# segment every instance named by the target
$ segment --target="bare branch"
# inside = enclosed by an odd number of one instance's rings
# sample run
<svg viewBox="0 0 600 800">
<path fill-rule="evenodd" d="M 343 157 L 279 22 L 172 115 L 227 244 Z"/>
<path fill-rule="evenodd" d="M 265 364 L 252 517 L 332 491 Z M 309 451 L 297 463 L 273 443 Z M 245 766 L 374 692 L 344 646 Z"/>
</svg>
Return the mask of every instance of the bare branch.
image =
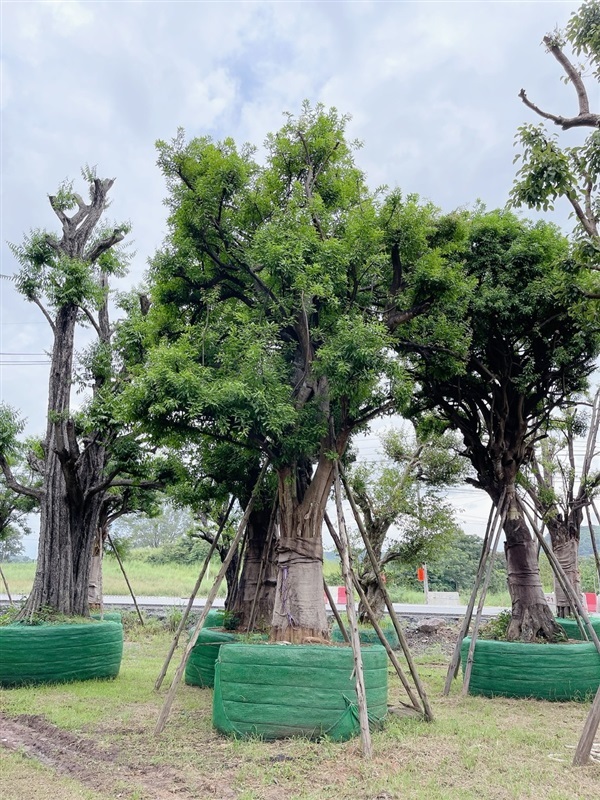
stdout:
<svg viewBox="0 0 600 800">
<path fill-rule="evenodd" d="M 99 326 L 92 314 L 90 310 L 86 307 L 82 305 L 80 307 L 83 312 L 98 334 L 99 338 L 102 338 L 102 334 Z"/>
<path fill-rule="evenodd" d="M 0 455 L 0 467 L 4 475 L 7 486 L 16 493 L 34 498 L 40 502 L 44 492 L 40 489 L 35 489 L 26 486 L 18 482 L 14 476 L 7 460 L 5 457 Z"/>
<path fill-rule="evenodd" d="M 115 228 L 110 236 L 107 237 L 96 243 L 84 256 L 85 260 L 93 263 L 105 252 L 125 238 L 125 232 L 120 228 Z"/>
<path fill-rule="evenodd" d="M 39 299 L 33 294 L 30 298 L 32 302 L 33 302 L 39 307 L 50 326 L 54 334 L 56 334 L 56 328 L 54 322 L 46 309 Z"/>
</svg>

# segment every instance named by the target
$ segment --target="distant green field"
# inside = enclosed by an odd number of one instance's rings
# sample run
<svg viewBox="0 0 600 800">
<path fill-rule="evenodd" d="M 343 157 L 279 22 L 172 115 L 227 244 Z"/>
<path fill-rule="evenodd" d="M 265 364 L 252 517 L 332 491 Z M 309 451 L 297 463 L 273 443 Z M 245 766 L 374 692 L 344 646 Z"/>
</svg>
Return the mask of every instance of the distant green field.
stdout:
<svg viewBox="0 0 600 800">
<path fill-rule="evenodd" d="M 135 594 L 141 596 L 188 597 L 193 589 L 200 569 L 200 565 L 185 565 L 172 563 L 159 565 L 136 560 L 125 561 L 125 568 Z M 31 589 L 35 571 L 35 563 L 8 563 L 1 565 L 12 594 L 27 594 Z M 129 591 L 115 558 L 106 557 L 104 564 L 104 594 L 109 595 L 128 595 Z M 387 584 L 393 602 L 415 604 L 424 603 L 424 593 L 391 584 Z M 324 561 L 325 576 L 330 586 L 341 583 L 339 576 L 339 566 L 336 562 Z M 210 575 L 203 580 L 200 595 L 206 595 L 210 589 L 220 565 L 216 561 L 211 564 Z M 485 605 L 496 606 L 510 605 L 509 594 L 506 592 L 501 594 L 489 595 Z M 224 583 L 219 592 L 220 597 L 226 596 Z M 461 596 L 461 602 L 466 603 L 469 597 Z M 0 593 L 6 592 L 0 583 Z"/>
</svg>

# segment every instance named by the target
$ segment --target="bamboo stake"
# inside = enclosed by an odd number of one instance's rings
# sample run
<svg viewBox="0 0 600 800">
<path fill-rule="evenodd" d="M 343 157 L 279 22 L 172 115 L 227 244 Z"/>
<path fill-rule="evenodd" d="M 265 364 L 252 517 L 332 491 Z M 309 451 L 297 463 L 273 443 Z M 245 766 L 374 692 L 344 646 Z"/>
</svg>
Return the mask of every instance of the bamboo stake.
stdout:
<svg viewBox="0 0 600 800">
<path fill-rule="evenodd" d="M 573 761 L 574 766 L 584 765 L 588 763 L 594 740 L 600 724 L 600 686 L 596 694 L 589 713 L 585 723 L 584 728 L 576 749 Z"/>
<path fill-rule="evenodd" d="M 600 654 L 600 640 L 592 624 L 588 614 L 576 592 L 574 591 L 570 582 L 566 574 L 551 549 L 540 534 L 538 530 L 533 529 L 538 537 L 544 551 L 561 585 L 572 605 L 578 612 L 585 622 L 590 636 Z"/>
<path fill-rule="evenodd" d="M 4 573 L 0 565 L 0 576 L 1 576 L 8 596 L 9 602 L 10 605 L 14 605 L 10 592 L 8 584 Z"/>
<path fill-rule="evenodd" d="M 573 606 L 572 595 L 574 591 L 571 583 L 564 571 L 559 574 L 556 570 L 552 561 L 549 561 L 550 565 L 557 580 L 565 594 L 569 598 L 570 602 L 573 607 L 576 622 L 584 640 L 589 640 L 589 636 L 578 612 L 578 608 Z M 534 519 L 528 511 L 525 505 L 522 505 L 528 520 L 538 539 L 538 546 L 541 550 L 542 545 L 541 542 L 544 541 L 543 533 L 538 529 Z M 556 559 L 556 564 L 560 563 Z"/>
<path fill-rule="evenodd" d="M 234 504 L 234 498 L 232 497 L 223 519 L 214 537 L 207 555 L 205 559 L 196 583 L 188 600 L 188 603 L 178 627 L 169 651 L 159 675 L 155 683 L 155 690 L 158 691 L 164 679 L 174 652 L 177 647 L 181 633 L 186 623 L 192 608 L 193 604 L 205 575 L 209 564 L 214 553 L 221 534 L 224 529 Z"/>
<path fill-rule="evenodd" d="M 158 736 L 163 730 L 172 706 L 176 691 L 182 677 L 190 654 L 196 643 L 205 620 L 210 610 L 226 572 L 231 562 L 246 528 L 256 497 L 269 463 L 268 458 L 262 468 L 243 516 L 225 559 L 206 600 L 205 605 L 197 622 L 172 682 L 156 724 L 154 735 Z"/>
<path fill-rule="evenodd" d="M 341 547 L 340 554 L 343 574 L 346 587 L 346 607 L 350 630 L 350 635 L 354 661 L 354 667 L 356 683 L 356 689 L 361 735 L 362 754 L 365 759 L 372 759 L 372 745 L 369 724 L 362 656 L 354 599 L 350 560 L 350 544 L 345 523 L 342 505 L 339 467 L 337 459 L 334 463 L 334 476 L 335 498 Z"/>
<path fill-rule="evenodd" d="M 411 674 L 424 708 L 424 717 L 426 721 L 433 721 L 433 714 L 423 685 L 420 679 L 404 633 L 400 625 L 388 592 L 381 579 L 378 560 L 374 552 L 352 493 L 343 473 L 342 474 L 343 484 L 364 544 L 367 551 L 381 592 L 383 596 L 393 625 L 405 656 Z"/>
<path fill-rule="evenodd" d="M 110 535 L 107 530 L 107 538 L 116 557 L 122 573 L 127 585 L 135 607 L 141 625 L 144 626 L 144 621 L 131 585 L 125 570 L 123 563 Z"/>
<path fill-rule="evenodd" d="M 596 543 L 595 532 L 590 524 L 590 535 L 592 546 L 593 551 L 596 563 L 598 574 L 600 580 L 600 556 L 598 552 L 597 541 Z M 595 513 L 597 521 L 598 521 L 600 525 L 600 515 L 596 506 L 593 499 L 591 503 Z"/>
<path fill-rule="evenodd" d="M 482 546 L 482 550 L 473 588 L 452 657 L 448 669 L 443 692 L 443 696 L 449 695 L 453 679 L 457 676 L 461 658 L 461 646 L 470 626 L 475 603 L 481 584 L 491 549 L 492 537 L 492 532 L 495 527 L 499 508 L 492 505 L 490 512 Z M 504 492 L 500 502 L 504 501 Z"/>
<path fill-rule="evenodd" d="M 413 690 L 404 674 L 397 658 L 377 620 L 359 581 L 353 569 L 351 569 L 354 586 L 358 593 L 361 601 L 367 611 L 371 622 L 395 669 L 412 704 L 412 707 L 422 715 L 424 714 L 423 710 Z M 339 553 L 341 546 L 338 535 L 329 517 L 325 513 L 325 521 Z"/>
<path fill-rule="evenodd" d="M 278 510 L 278 500 L 276 496 L 274 501 L 269 523 L 269 527 L 268 534 L 261 560 L 257 582 L 247 626 L 246 631 L 248 634 L 254 626 L 256 605 L 260 588 L 262 583 L 266 562 L 269 556 L 276 525 L 276 518 Z"/>
<path fill-rule="evenodd" d="M 469 688 L 476 644 L 484 605 L 492 573 L 498 546 L 504 523 L 507 511 L 506 507 L 502 508 L 500 521 L 497 527 L 494 538 L 486 569 L 485 577 L 481 591 L 476 615 L 471 634 L 471 639 L 468 652 L 462 689 L 462 694 L 466 696 Z"/>
<path fill-rule="evenodd" d="M 324 577 L 323 582 L 324 590 L 335 618 L 345 642 L 349 644 L 351 643 L 349 635 L 337 608 L 336 604 L 332 596 L 328 586 Z M 340 548 L 338 546 L 338 553 Z M 336 548 L 338 543 L 336 542 Z"/>
</svg>

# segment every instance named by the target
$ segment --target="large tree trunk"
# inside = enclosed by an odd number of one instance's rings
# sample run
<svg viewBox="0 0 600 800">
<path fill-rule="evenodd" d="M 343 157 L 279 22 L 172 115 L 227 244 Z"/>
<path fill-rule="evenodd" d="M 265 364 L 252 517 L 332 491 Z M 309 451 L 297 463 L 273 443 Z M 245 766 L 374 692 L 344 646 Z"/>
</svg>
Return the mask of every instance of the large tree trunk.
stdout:
<svg viewBox="0 0 600 800">
<path fill-rule="evenodd" d="M 313 639 L 328 639 L 329 635 L 323 588 L 323 562 L 322 529 L 326 505 L 333 481 L 333 463 L 326 453 L 334 448 L 325 445 L 310 484 L 307 473 L 300 466 L 279 468 L 278 473 L 278 490 L 280 513 L 280 538 L 278 544 L 278 571 L 271 637 L 272 641 L 284 641 L 299 643 Z M 337 448 L 343 452 L 345 441 Z"/>
<path fill-rule="evenodd" d="M 551 640 L 560 634 L 560 630 L 546 601 L 540 577 L 536 545 L 517 505 L 513 486 L 508 490 L 509 508 L 504 525 L 508 580 L 508 587 L 512 602 L 512 618 L 507 633 L 507 640 L 531 642 L 538 638 Z"/>
<path fill-rule="evenodd" d="M 267 506 L 255 510 L 251 513 L 247 529 L 246 544 L 235 602 L 230 608 L 237 618 L 240 629 L 246 629 L 251 620 L 253 629 L 264 630 L 270 626 L 273 613 L 277 575 L 275 548 L 277 542 L 272 530 L 275 523 L 272 517 L 272 509 Z M 250 619 L 254 605 L 254 620 Z"/>
<path fill-rule="evenodd" d="M 76 581 L 70 507 L 67 484 L 63 468 L 68 456 L 66 448 L 70 400 L 72 366 L 75 328 L 78 310 L 75 305 L 69 304 L 60 308 L 56 317 L 49 386 L 47 431 L 45 442 L 46 447 L 42 496 L 40 506 L 40 531 L 36 572 L 33 587 L 21 615 L 24 619 L 45 608 L 50 608 L 60 613 L 82 615 L 87 614 L 87 603 L 80 607 L 75 600 L 75 585 Z"/>
<path fill-rule="evenodd" d="M 581 517 L 581 511 L 579 511 L 579 524 L 575 524 L 571 521 L 565 523 L 562 519 L 556 518 L 546 520 L 550 536 L 552 549 L 557 559 L 561 565 L 577 596 L 581 595 L 580 575 L 578 562 L 579 540 Z M 558 617 L 567 617 L 575 614 L 575 610 L 555 576 L 554 585 Z"/>
</svg>

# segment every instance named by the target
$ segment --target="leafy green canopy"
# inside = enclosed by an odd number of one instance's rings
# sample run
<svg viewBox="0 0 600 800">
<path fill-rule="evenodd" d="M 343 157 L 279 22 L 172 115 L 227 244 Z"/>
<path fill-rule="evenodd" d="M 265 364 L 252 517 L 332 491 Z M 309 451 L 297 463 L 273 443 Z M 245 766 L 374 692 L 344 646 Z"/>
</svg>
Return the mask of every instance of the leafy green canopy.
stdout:
<svg viewBox="0 0 600 800">
<path fill-rule="evenodd" d="M 477 213 L 472 220 L 464 255 L 466 272 L 476 283 L 466 317 L 472 333 L 466 365 L 462 374 L 446 379 L 437 368 L 436 359 L 415 361 L 415 372 L 421 386 L 414 410 L 431 409 L 462 433 L 469 457 L 476 469 L 478 485 L 490 489 L 503 475 L 515 473 L 536 437 L 542 434 L 553 410 L 584 389 L 600 349 L 600 333 L 596 315 L 589 314 L 577 288 L 582 268 L 571 256 L 568 242 L 554 226 L 540 222 L 534 224 L 521 220 L 507 212 L 497 211 L 489 214 Z"/>
<path fill-rule="evenodd" d="M 252 147 L 237 148 L 232 140 L 216 143 L 205 137 L 185 143 L 182 131 L 170 145 L 159 141 L 159 163 L 169 183 L 170 234 L 164 247 L 151 262 L 152 304 L 144 333 L 155 344 L 130 395 L 135 414 L 146 417 L 155 435 L 162 437 L 203 435 L 265 451 L 281 465 L 318 457 L 333 417 L 336 434 L 346 436 L 377 415 L 406 405 L 411 384 L 391 347 L 398 318 L 424 313 L 440 295 L 455 293 L 460 271 L 451 265 L 444 273 L 444 249 L 455 234 L 445 235 L 438 211 L 412 197 L 370 191 L 352 156 L 357 144 L 346 140 L 347 117 L 306 104 L 298 119 L 290 115 L 280 131 L 267 137 L 265 165 L 255 162 Z"/>
</svg>

